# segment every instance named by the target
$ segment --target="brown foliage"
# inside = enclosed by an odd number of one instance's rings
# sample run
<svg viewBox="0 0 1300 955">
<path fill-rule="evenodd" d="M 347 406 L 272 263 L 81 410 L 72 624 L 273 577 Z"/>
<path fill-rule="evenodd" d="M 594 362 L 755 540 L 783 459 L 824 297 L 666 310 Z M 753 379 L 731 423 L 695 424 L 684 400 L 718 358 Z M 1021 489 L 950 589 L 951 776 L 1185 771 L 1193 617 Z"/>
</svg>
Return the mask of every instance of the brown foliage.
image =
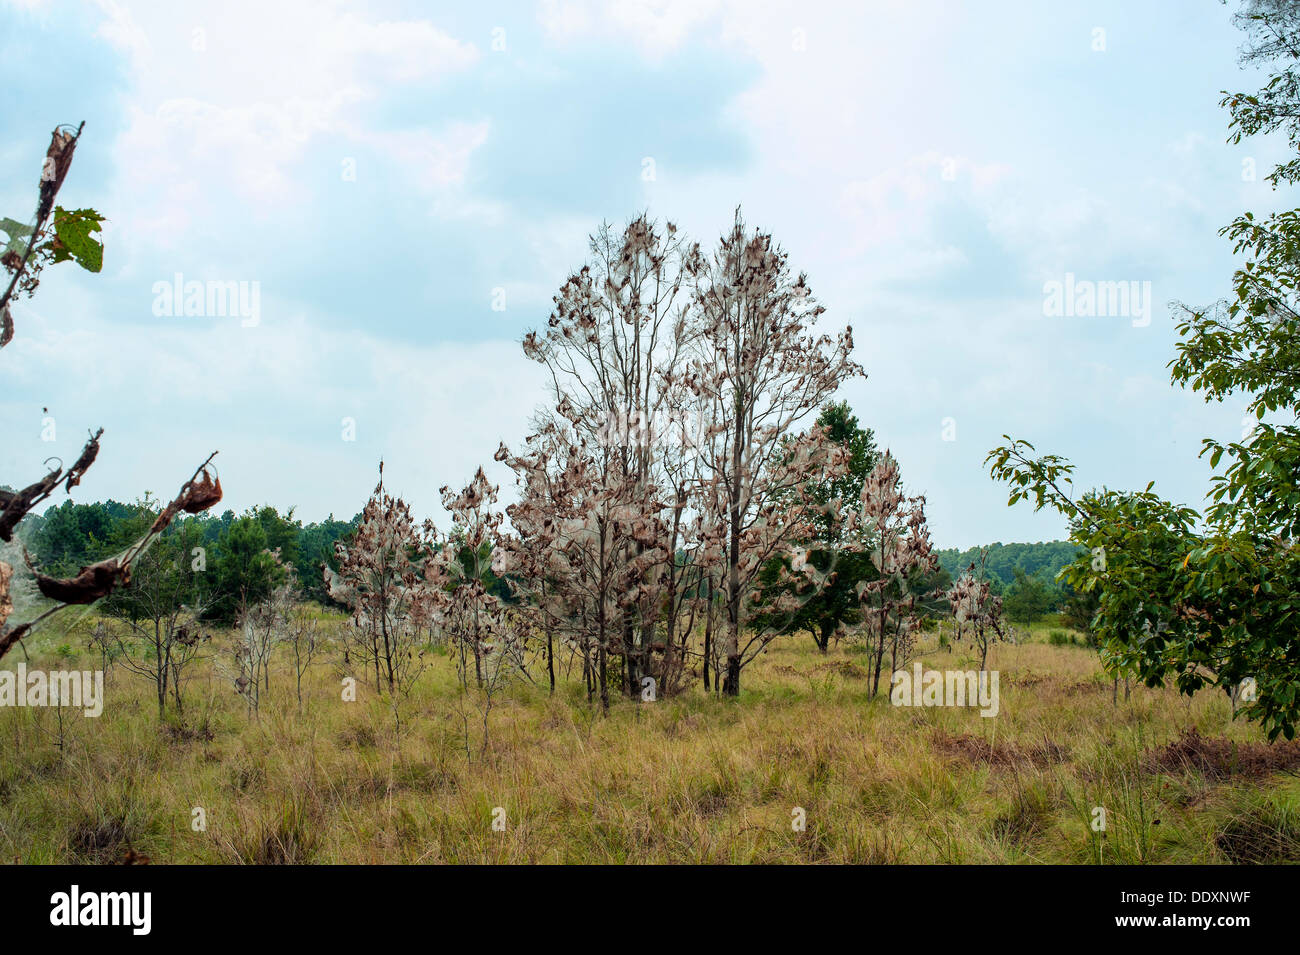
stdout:
<svg viewBox="0 0 1300 955">
<path fill-rule="evenodd" d="M 1147 753 L 1144 758 L 1145 767 L 1152 772 L 1168 771 L 1181 772 L 1196 770 L 1213 780 L 1221 780 L 1236 776 L 1251 778 L 1262 778 L 1276 772 L 1291 771 L 1300 766 L 1300 741 L 1281 742 L 1272 744 L 1239 742 L 1220 737 L 1204 737 L 1193 727 L 1175 741 Z"/>
<path fill-rule="evenodd" d="M 117 584 L 129 585 L 130 568 L 119 564 L 117 558 L 110 558 L 81 569 L 76 577 L 68 579 L 56 579 L 35 571 L 34 575 L 39 590 L 45 597 L 67 604 L 88 604 L 108 595 Z"/>
<path fill-rule="evenodd" d="M 84 473 L 96 459 L 99 449 L 99 440 L 103 433 L 102 427 L 92 435 L 71 468 L 65 473 L 61 467 L 53 470 L 41 479 L 16 492 L 0 491 L 0 507 L 4 508 L 0 515 L 0 540 L 7 542 L 12 539 L 13 530 L 25 515 L 37 504 L 48 498 L 61 481 L 65 484 L 65 492 L 70 493 L 72 488 L 79 485 Z"/>
<path fill-rule="evenodd" d="M 1067 749 L 1046 736 L 1042 742 L 1027 747 L 1010 742 L 995 742 L 967 734 L 952 735 L 941 731 L 934 737 L 934 745 L 937 751 L 946 756 L 975 764 L 984 764 L 1000 768 L 1011 768 L 1030 765 L 1040 767 L 1063 761 L 1068 757 Z"/>
</svg>

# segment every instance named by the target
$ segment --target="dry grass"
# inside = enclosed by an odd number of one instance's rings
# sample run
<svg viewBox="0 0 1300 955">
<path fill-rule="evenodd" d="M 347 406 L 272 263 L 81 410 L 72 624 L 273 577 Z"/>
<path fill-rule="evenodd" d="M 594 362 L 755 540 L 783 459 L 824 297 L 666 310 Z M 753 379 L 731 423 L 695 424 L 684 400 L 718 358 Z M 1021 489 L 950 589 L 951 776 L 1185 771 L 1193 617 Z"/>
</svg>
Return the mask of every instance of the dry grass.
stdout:
<svg viewBox="0 0 1300 955">
<path fill-rule="evenodd" d="M 740 701 L 719 700 L 699 690 L 651 704 L 619 702 L 605 718 L 588 710 L 576 680 L 564 683 L 555 699 L 529 684 L 516 684 L 495 704 L 485 747 L 476 699 L 459 697 L 450 660 L 440 654 L 403 710 L 399 736 L 390 706 L 362 686 L 358 703 L 342 702 L 338 672 L 327 662 L 310 675 L 306 711 L 299 716 L 287 668 L 273 671 L 270 697 L 255 721 L 219 672 L 203 663 L 187 689 L 187 714 L 160 727 L 147 684 L 118 667 L 112 672 L 104 715 L 97 720 L 64 713 L 62 741 L 53 710 L 0 709 L 0 857 L 17 862 L 112 862 L 132 851 L 164 863 L 593 862 L 893 862 L 926 863 L 1059 862 L 1267 862 L 1300 860 L 1300 794 L 1289 749 L 1264 745 L 1258 729 L 1232 719 L 1223 694 L 1206 692 L 1191 700 L 1141 686 L 1116 707 L 1093 652 L 1078 646 L 1050 646 L 1044 629 L 1026 644 L 995 647 L 989 665 L 1001 672 L 1001 713 L 985 719 L 974 710 L 900 708 L 869 698 L 861 657 L 846 649 L 821 658 L 807 639 L 781 641 L 748 671 Z M 51 651 L 58 644 L 84 645 L 77 636 L 54 635 L 32 650 L 32 667 L 92 667 L 91 656 L 62 662 Z M 960 650 L 929 652 L 921 659 L 936 670 L 977 666 Z M 1089 827 L 1097 805 L 1108 811 L 1105 834 Z M 190 828 L 195 806 L 206 811 L 207 832 Z M 790 826 L 796 806 L 807 812 L 804 832 Z M 506 830 L 492 829 L 495 808 L 505 809 Z"/>
</svg>

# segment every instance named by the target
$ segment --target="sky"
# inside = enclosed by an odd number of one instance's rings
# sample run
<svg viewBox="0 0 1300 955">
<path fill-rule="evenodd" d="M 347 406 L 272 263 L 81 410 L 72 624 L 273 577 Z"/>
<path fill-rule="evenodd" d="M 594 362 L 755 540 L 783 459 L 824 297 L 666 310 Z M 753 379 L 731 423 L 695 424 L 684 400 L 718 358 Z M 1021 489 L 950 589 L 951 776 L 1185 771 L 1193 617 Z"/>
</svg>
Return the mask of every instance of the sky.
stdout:
<svg viewBox="0 0 1300 955">
<path fill-rule="evenodd" d="M 1229 144 L 1220 91 L 1258 89 L 1259 75 L 1237 64 L 1242 37 L 1220 1 L 750 3 L 739 0 L 549 0 L 512 4 L 229 2 L 205 4 L 0 0 L 0 216 L 29 220 L 42 158 L 55 124 L 87 123 L 59 203 L 106 215 L 103 272 L 51 266 L 35 297 L 15 306 L 16 339 L 0 353 L 0 483 L 28 484 L 52 456 L 72 461 L 90 429 L 104 427 L 103 448 L 75 500 L 170 496 L 213 449 L 229 507 L 292 506 L 304 521 L 359 512 L 385 459 L 386 485 L 445 528 L 438 487 L 464 485 L 482 464 L 509 500 L 512 475 L 491 457 L 501 441 L 517 446 L 546 395 L 540 367 L 523 356 L 519 338 L 547 321 L 553 293 L 584 261 L 589 233 L 646 212 L 710 246 L 741 206 L 749 223 L 771 232 L 824 305 L 826 332 L 851 324 L 865 377 L 841 394 L 899 460 L 909 493 L 925 493 L 934 541 L 942 547 L 1064 538 L 1060 517 L 1007 501 L 982 462 L 1007 432 L 1075 462 L 1079 487 L 1155 488 L 1175 501 L 1199 507 L 1209 480 L 1200 439 L 1241 437 L 1243 403 L 1210 404 L 1169 384 L 1175 337 L 1172 302 L 1205 305 L 1229 293 L 1234 260 L 1218 230 L 1240 213 L 1286 206 L 1263 178 L 1283 154 L 1280 142 Z M 1121 315 L 1052 314 L 1052 283 L 1138 283 Z M 167 314 L 174 282 L 244 289 L 241 314 Z"/>
</svg>

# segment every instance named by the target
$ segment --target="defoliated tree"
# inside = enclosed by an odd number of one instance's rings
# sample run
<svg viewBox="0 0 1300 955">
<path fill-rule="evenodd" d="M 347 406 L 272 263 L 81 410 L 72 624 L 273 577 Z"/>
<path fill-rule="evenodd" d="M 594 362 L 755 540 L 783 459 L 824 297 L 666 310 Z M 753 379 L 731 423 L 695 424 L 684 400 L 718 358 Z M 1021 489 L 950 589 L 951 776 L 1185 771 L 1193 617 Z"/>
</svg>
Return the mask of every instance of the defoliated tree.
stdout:
<svg viewBox="0 0 1300 955">
<path fill-rule="evenodd" d="M 763 569 L 773 557 L 799 548 L 797 542 L 811 536 L 816 518 L 825 512 L 813 497 L 812 489 L 845 471 L 847 455 L 819 426 L 800 433 L 804 423 L 849 380 L 864 373 L 850 357 L 853 335 L 848 327 L 835 338 L 816 334 L 816 323 L 825 310 L 813 297 L 805 275 L 791 276 L 787 255 L 766 232 L 748 230 L 738 210 L 733 225 L 697 277 L 695 295 L 701 329 L 695 343 L 698 394 L 705 410 L 699 417 L 707 423 L 700 449 L 705 490 L 699 502 L 705 525 L 717 529 L 717 576 L 726 613 L 721 640 L 724 695 L 738 696 L 742 669 L 776 636 L 776 631 L 752 628 L 746 614 L 748 601 Z M 797 553 L 798 572 L 808 574 L 816 569 Z"/>
</svg>

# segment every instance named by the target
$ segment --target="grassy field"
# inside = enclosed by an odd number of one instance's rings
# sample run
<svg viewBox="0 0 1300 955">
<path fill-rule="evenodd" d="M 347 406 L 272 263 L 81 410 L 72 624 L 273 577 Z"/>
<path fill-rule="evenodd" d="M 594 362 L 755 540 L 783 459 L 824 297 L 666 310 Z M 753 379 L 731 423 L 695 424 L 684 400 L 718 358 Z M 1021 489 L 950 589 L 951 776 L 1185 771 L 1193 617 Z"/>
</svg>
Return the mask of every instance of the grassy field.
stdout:
<svg viewBox="0 0 1300 955">
<path fill-rule="evenodd" d="M 995 647 L 988 666 L 1000 672 L 1000 715 L 951 708 L 899 708 L 868 698 L 863 656 L 847 647 L 821 657 L 807 638 L 782 640 L 747 671 L 740 701 L 719 700 L 699 690 L 653 703 L 618 702 L 606 718 L 588 710 L 576 677 L 550 699 L 546 691 L 518 682 L 497 697 L 485 728 L 478 698 L 460 696 L 451 659 L 438 653 L 395 724 L 392 707 L 362 685 L 357 702 L 342 702 L 334 652 L 309 675 L 305 710 L 299 714 L 289 664 L 280 661 L 258 718 L 249 718 L 225 671 L 201 661 L 186 689 L 186 714 L 160 726 L 150 684 L 119 666 L 111 668 L 104 714 L 96 720 L 54 709 L 0 708 L 0 857 L 13 862 L 118 862 L 129 851 L 166 863 L 590 862 L 1151 863 L 1300 862 L 1300 744 L 1265 744 L 1260 731 L 1232 717 L 1224 694 L 1209 690 L 1190 700 L 1172 691 L 1136 687 L 1116 704 L 1093 651 L 1036 626 L 1020 644 Z M 93 616 L 28 646 L 32 668 L 95 668 L 99 658 L 82 649 Z M 920 659 L 935 670 L 976 668 L 967 652 L 930 648 Z M 1093 831 L 1094 806 L 1106 809 L 1106 831 Z M 205 811 L 206 832 L 192 828 L 195 807 Z M 803 832 L 791 827 L 796 806 L 807 815 Z M 11 670 L 24 658 L 17 650 L 3 662 Z M 497 807 L 504 811 L 504 830 L 492 826 Z"/>
</svg>

